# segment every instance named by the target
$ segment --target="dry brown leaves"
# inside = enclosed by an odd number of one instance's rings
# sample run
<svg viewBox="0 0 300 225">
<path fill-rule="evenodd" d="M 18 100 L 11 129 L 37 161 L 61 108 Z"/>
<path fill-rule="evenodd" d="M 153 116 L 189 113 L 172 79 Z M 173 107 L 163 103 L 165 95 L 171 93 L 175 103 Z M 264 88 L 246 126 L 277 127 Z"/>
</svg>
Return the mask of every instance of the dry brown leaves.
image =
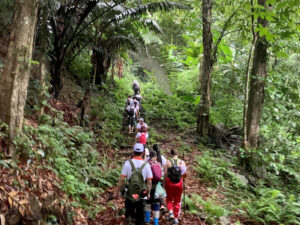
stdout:
<svg viewBox="0 0 300 225">
<path fill-rule="evenodd" d="M 42 164 L 34 162 L 28 166 L 25 164 L 19 164 L 17 168 L 2 168 L 0 176 L 0 203 L 1 205 L 0 214 L 4 216 L 11 224 L 15 224 L 20 220 L 39 220 L 43 217 L 43 213 L 47 212 L 64 217 L 66 209 L 64 208 L 68 207 L 68 200 L 66 195 L 58 189 L 59 180 L 53 171 L 41 167 Z"/>
<path fill-rule="evenodd" d="M 48 103 L 55 109 L 63 112 L 63 116 L 65 123 L 66 121 L 69 125 L 73 126 L 78 124 L 78 114 L 80 110 L 74 103 L 60 100 L 58 99 L 50 99 Z M 49 108 L 46 107 L 45 110 L 46 113 L 50 114 L 55 117 L 57 115 L 52 115 L 54 114 L 50 112 Z"/>
</svg>

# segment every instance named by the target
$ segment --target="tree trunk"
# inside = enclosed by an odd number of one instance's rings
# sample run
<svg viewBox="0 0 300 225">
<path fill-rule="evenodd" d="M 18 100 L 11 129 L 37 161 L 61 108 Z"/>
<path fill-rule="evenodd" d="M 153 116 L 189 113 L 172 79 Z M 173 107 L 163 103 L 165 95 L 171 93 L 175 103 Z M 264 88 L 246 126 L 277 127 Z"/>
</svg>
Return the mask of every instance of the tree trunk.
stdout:
<svg viewBox="0 0 300 225">
<path fill-rule="evenodd" d="M 115 64 L 116 63 L 112 62 L 111 70 L 111 74 L 110 81 L 113 82 L 114 80 L 115 68 Z"/>
<path fill-rule="evenodd" d="M 124 77 L 123 76 L 123 62 L 121 57 L 119 57 L 119 59 L 117 61 L 117 76 L 120 78 Z"/>
<path fill-rule="evenodd" d="M 214 61 L 212 57 L 212 45 L 213 43 L 211 30 L 212 20 L 212 0 L 203 0 L 203 4 L 202 8 L 203 12 L 202 16 L 203 24 L 203 61 L 202 65 L 201 84 L 201 99 L 199 107 L 198 121 L 197 130 L 200 136 L 205 138 L 208 136 L 209 122 L 210 97 L 211 80 L 211 76 L 213 64 Z"/>
<path fill-rule="evenodd" d="M 40 62 L 38 71 L 39 71 L 40 76 L 39 77 L 40 84 L 39 97 L 39 101 L 40 107 L 38 111 L 38 119 L 40 119 L 44 113 L 44 105 L 43 101 L 45 100 L 45 83 L 46 71 L 46 67 L 45 63 L 43 59 L 42 59 L 38 62 Z M 43 53 L 42 56 L 43 57 L 44 57 Z"/>
<path fill-rule="evenodd" d="M 49 71 L 51 71 L 51 79 L 50 83 L 52 86 L 50 92 L 55 98 L 59 98 L 58 97 L 63 87 L 62 79 L 61 74 L 63 64 L 63 60 L 55 60 L 54 62 L 52 61 L 52 63 L 55 63 L 53 68 Z"/>
<path fill-rule="evenodd" d="M 12 25 L 12 30 L 10 35 L 8 52 L 5 63 L 2 75 L 0 79 L 0 120 L 9 125 L 9 154 L 11 157 L 14 153 L 14 148 L 11 141 L 17 135 L 19 130 L 22 129 L 23 122 L 25 101 L 27 96 L 27 89 L 30 71 L 30 60 L 32 57 L 33 46 L 38 7 L 38 0 L 18 0 L 15 4 L 15 12 Z"/>
<path fill-rule="evenodd" d="M 252 15 L 251 18 L 252 30 L 252 34 L 253 38 L 249 52 L 249 56 L 248 57 L 246 73 L 245 90 L 244 108 L 243 117 L 243 140 L 242 147 L 246 150 L 248 149 L 248 145 L 247 126 L 247 114 L 248 110 L 249 92 L 249 88 L 250 70 L 253 60 L 252 61 L 253 57 L 252 57 L 255 45 L 256 45 L 257 37 L 258 36 L 255 32 L 254 16 Z M 253 0 L 249 0 L 251 1 L 252 9 L 251 9 L 253 15 L 254 12 L 254 4 Z"/>
<path fill-rule="evenodd" d="M 258 140 L 260 124 L 260 120 L 262 111 L 264 96 L 264 90 L 265 80 L 267 76 L 267 61 L 268 57 L 267 53 L 268 43 L 265 37 L 258 36 L 255 47 L 254 51 L 254 55 L 252 68 L 251 73 L 250 88 L 248 106 L 246 125 L 247 137 L 248 144 L 249 148 L 256 148 L 258 144 Z M 268 25 L 268 21 L 259 17 L 258 20 L 258 26 L 267 27 Z M 266 0 L 259 0 L 258 3 L 266 8 Z"/>
<path fill-rule="evenodd" d="M 90 110 L 91 100 L 91 89 L 92 88 L 88 87 L 85 92 L 83 99 L 80 104 L 80 126 L 88 126 L 89 122 L 88 124 L 89 120 L 87 118 L 88 115 Z"/>
<path fill-rule="evenodd" d="M 93 66 L 92 74 L 93 78 L 94 84 L 102 86 L 101 85 L 104 83 L 106 83 L 107 79 L 107 74 L 111 63 L 111 59 L 109 57 L 105 57 L 102 53 L 99 53 L 95 51 L 93 51 L 91 62 L 92 62 Z"/>
</svg>

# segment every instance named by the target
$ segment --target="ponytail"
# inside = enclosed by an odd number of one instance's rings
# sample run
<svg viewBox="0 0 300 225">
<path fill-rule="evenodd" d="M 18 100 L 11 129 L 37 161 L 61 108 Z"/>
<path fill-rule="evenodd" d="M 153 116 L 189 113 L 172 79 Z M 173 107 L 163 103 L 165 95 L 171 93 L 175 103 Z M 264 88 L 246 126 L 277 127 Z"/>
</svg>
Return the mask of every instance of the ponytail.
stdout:
<svg viewBox="0 0 300 225">
<path fill-rule="evenodd" d="M 153 148 L 153 149 L 157 154 L 157 161 L 161 163 L 162 165 L 162 159 L 158 145 L 159 144 L 154 144 L 152 148 Z"/>
</svg>

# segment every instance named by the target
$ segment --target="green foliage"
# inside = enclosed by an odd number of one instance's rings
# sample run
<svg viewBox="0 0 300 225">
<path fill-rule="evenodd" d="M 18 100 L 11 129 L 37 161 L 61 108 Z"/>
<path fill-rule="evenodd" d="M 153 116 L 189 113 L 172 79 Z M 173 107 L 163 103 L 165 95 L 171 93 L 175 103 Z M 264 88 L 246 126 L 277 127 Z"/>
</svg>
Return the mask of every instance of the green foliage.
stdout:
<svg viewBox="0 0 300 225">
<path fill-rule="evenodd" d="M 71 63 L 69 70 L 73 76 L 77 78 L 79 80 L 87 81 L 90 79 L 90 75 L 92 68 L 91 59 L 91 55 L 87 52 L 81 52 Z"/>
<path fill-rule="evenodd" d="M 116 103 L 114 96 L 105 96 L 99 95 L 95 97 L 92 97 L 91 116 L 93 118 L 97 118 L 98 122 L 99 130 L 98 128 L 99 136 L 99 140 L 108 146 L 118 147 L 125 141 L 121 130 L 122 128 L 122 113 L 124 105 L 120 103 Z"/>
<path fill-rule="evenodd" d="M 12 22 L 13 12 L 15 0 L 2 0 L 0 3 L 0 19 L 1 17 L 0 27 L 3 33 L 3 30 L 7 32 L 8 30 L 8 25 Z"/>
<path fill-rule="evenodd" d="M 200 196 L 196 194 L 192 194 L 190 198 L 186 197 L 186 203 L 188 206 L 190 212 L 194 214 L 199 214 L 199 213 L 203 214 L 202 217 L 205 217 L 208 224 L 216 224 L 219 218 L 228 216 L 228 211 L 223 207 L 217 204 L 209 198 L 206 202 Z"/>
<path fill-rule="evenodd" d="M 300 224 L 299 216 L 300 212 L 300 205 L 295 198 L 294 194 L 289 196 L 288 197 L 278 190 L 272 189 L 268 189 L 264 188 L 262 189 L 255 189 L 258 191 L 257 196 L 247 200 L 243 203 L 242 202 L 241 206 L 245 211 L 245 212 L 253 221 L 260 222 L 264 224 L 278 223 L 291 224 Z"/>
<path fill-rule="evenodd" d="M 87 204 L 86 199 L 91 200 L 104 190 L 103 188 L 111 186 L 116 182 L 120 170 L 110 162 L 109 163 L 107 157 L 100 157 L 99 153 L 93 148 L 94 135 L 90 132 L 88 132 L 77 126 L 70 127 L 67 123 L 57 120 L 55 126 L 47 124 L 42 124 L 36 128 L 29 126 L 25 126 L 24 131 L 14 141 L 15 144 L 18 150 L 24 152 L 29 152 L 29 158 L 46 158 L 48 163 L 46 167 L 52 170 L 60 177 L 62 181 L 60 185 L 61 189 L 78 201 L 82 204 Z"/>
<path fill-rule="evenodd" d="M 190 101 L 190 99 L 184 100 L 180 98 L 176 95 L 168 96 L 153 83 L 149 82 L 142 86 L 144 99 L 142 104 L 146 112 L 146 116 L 147 120 L 153 121 L 157 120 L 161 121 L 162 126 L 163 125 L 182 129 L 188 127 L 196 122 L 195 111 L 196 106 L 193 103 L 195 100 Z"/>
<path fill-rule="evenodd" d="M 121 145 L 128 142 L 127 138 L 123 136 L 122 129 L 123 113 L 126 100 L 127 100 L 128 95 L 132 94 L 131 85 L 133 79 L 137 79 L 131 75 L 127 75 L 124 79 L 119 79 L 115 80 L 115 87 L 111 89 L 109 93 L 102 94 L 92 97 L 91 110 L 90 114 L 92 118 L 97 118 L 99 129 L 96 131 L 99 132 L 99 140 L 107 146 L 111 146 L 117 148 Z"/>
<path fill-rule="evenodd" d="M 237 125 L 242 126 L 242 122 L 243 108 L 241 107 L 243 103 L 241 100 L 237 99 L 231 95 L 226 95 L 225 93 L 222 98 L 217 100 L 215 103 L 214 107 L 211 108 L 211 123 L 213 124 L 217 124 L 222 123 L 226 126 L 228 127 L 232 127 Z"/>
<path fill-rule="evenodd" d="M 195 67 L 193 69 L 185 70 L 181 72 L 176 74 L 174 73 L 170 75 L 170 76 L 172 91 L 176 92 L 178 96 L 193 96 L 197 95 L 197 91 L 199 88 L 200 84 L 198 83 L 199 81 L 199 68 Z"/>
<path fill-rule="evenodd" d="M 230 162 L 229 163 L 229 159 L 224 158 L 220 158 L 212 156 L 211 155 L 208 151 L 204 151 L 200 157 L 199 155 L 196 159 L 196 166 L 194 167 L 195 171 L 199 174 L 199 176 L 202 180 L 215 186 L 227 186 L 234 189 L 241 189 L 246 187 L 244 182 L 234 173 L 231 170 L 234 165 Z"/>
</svg>

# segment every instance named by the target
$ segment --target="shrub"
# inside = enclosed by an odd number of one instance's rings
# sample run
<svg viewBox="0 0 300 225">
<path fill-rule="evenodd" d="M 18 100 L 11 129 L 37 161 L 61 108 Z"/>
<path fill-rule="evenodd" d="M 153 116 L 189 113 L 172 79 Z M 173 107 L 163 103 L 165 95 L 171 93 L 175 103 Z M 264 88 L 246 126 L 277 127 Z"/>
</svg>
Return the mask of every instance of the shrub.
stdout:
<svg viewBox="0 0 300 225">
<path fill-rule="evenodd" d="M 231 167 L 233 167 L 233 164 L 224 160 L 225 159 L 215 157 L 211 157 L 209 152 L 208 151 L 204 151 L 202 155 L 197 157 L 196 160 L 196 166 L 194 167 L 195 171 L 199 174 L 200 178 L 206 182 L 211 184 L 215 186 L 220 185 L 226 185 L 234 189 L 244 188 L 246 185 L 246 183 L 238 177 L 231 171 Z"/>
</svg>

